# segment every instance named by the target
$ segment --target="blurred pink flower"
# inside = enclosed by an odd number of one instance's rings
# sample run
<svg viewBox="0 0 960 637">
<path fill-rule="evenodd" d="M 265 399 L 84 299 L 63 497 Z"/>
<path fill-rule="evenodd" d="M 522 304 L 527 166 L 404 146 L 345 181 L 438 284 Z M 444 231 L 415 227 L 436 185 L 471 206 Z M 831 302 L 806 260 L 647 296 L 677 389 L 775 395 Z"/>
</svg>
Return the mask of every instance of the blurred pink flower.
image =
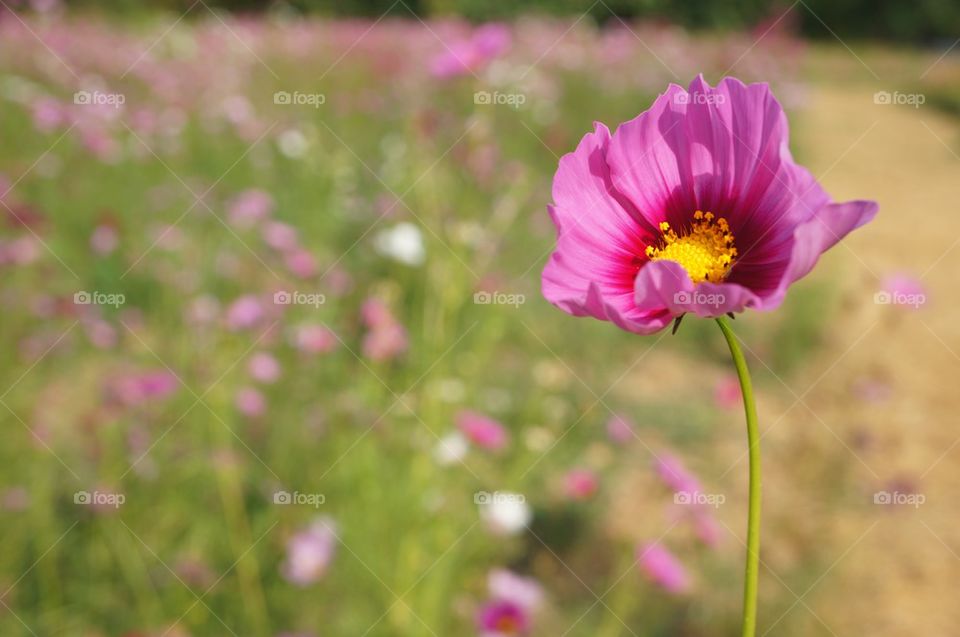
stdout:
<svg viewBox="0 0 960 637">
<path fill-rule="evenodd" d="M 335 526 L 331 518 L 323 517 L 317 519 L 306 529 L 294 535 L 287 543 L 287 557 L 281 569 L 284 576 L 287 580 L 299 586 L 307 586 L 317 581 L 325 574 L 334 555 L 336 547 L 336 537 Z"/>
<path fill-rule="evenodd" d="M 504 24 L 490 23 L 479 27 L 469 36 L 449 42 L 439 54 L 431 61 L 430 70 L 435 77 L 445 79 L 479 72 L 493 59 L 500 55 L 510 46 L 511 38 L 510 31 Z"/>
<path fill-rule="evenodd" d="M 629 442 L 634 438 L 633 428 L 627 418 L 619 414 L 614 414 L 608 421 L 606 427 L 608 438 L 615 443 L 622 444 Z"/>
<path fill-rule="evenodd" d="M 274 200 L 270 194 L 260 189 L 249 189 L 240 193 L 228 203 L 227 214 L 231 223 L 240 228 L 249 228 L 268 217 L 274 210 Z"/>
<path fill-rule="evenodd" d="M 640 546 L 637 551 L 637 558 L 641 571 L 655 584 L 667 592 L 673 594 L 683 594 L 690 590 L 691 584 L 686 570 L 676 557 L 667 549 L 658 543 Z"/>
<path fill-rule="evenodd" d="M 909 309 L 917 309 L 927 301 L 926 289 L 920 279 L 907 272 L 898 272 L 886 276 L 881 283 L 881 291 L 875 297 L 877 302 L 883 304 L 890 304 Z"/>
<path fill-rule="evenodd" d="M 235 404 L 238 410 L 244 415 L 251 418 L 257 418 L 262 416 L 266 411 L 266 401 L 264 397 L 258 390 L 251 387 L 243 387 L 236 392 L 235 400 Z"/>
<path fill-rule="evenodd" d="M 0 508 L 12 512 L 25 510 L 30 506 L 30 498 L 28 490 L 21 486 L 16 486 L 5 489 L 0 495 Z"/>
<path fill-rule="evenodd" d="M 196 325 L 206 325 L 215 321 L 220 311 L 220 305 L 217 299 L 209 295 L 202 295 L 192 300 L 186 312 L 186 320 L 190 323 Z"/>
<path fill-rule="evenodd" d="M 256 352 L 250 359 L 248 363 L 248 372 L 253 379 L 260 382 L 268 384 L 276 382 L 281 377 L 281 368 L 279 363 L 274 356 L 266 352 Z"/>
<path fill-rule="evenodd" d="M 696 513 L 694 519 L 694 528 L 697 538 L 706 545 L 712 548 L 719 545 L 721 538 L 721 531 L 718 523 L 713 515 L 706 509 L 701 508 Z"/>
<path fill-rule="evenodd" d="M 265 223 L 261 231 L 261 235 L 265 243 L 275 250 L 282 252 L 287 252 L 296 249 L 299 245 L 299 241 L 297 232 L 295 228 L 285 223 L 276 221 L 270 221 Z"/>
<path fill-rule="evenodd" d="M 564 489 L 567 496 L 574 500 L 589 500 L 597 491 L 599 486 L 599 482 L 596 475 L 593 471 L 586 469 L 573 469 L 566 474 L 564 478 Z"/>
<path fill-rule="evenodd" d="M 301 278 L 309 278 L 315 276 L 318 270 L 317 262 L 311 253 L 304 249 L 296 248 L 286 253 L 284 257 L 284 261 L 287 268 L 294 276 Z"/>
<path fill-rule="evenodd" d="M 739 382 L 735 374 L 726 374 L 716 383 L 713 394 L 715 403 L 722 409 L 729 410 L 737 408 L 742 405 L 742 397 Z"/>
<path fill-rule="evenodd" d="M 375 297 L 371 297 L 365 301 L 361 309 L 361 320 L 369 329 L 362 342 L 362 347 L 364 355 L 374 360 L 389 360 L 406 351 L 408 344 L 407 334 L 405 329 L 394 317 L 385 302 Z"/>
<path fill-rule="evenodd" d="M 258 297 L 254 295 L 245 295 L 236 299 L 228 308 L 226 312 L 226 322 L 227 328 L 233 331 L 238 331 L 255 327 L 263 320 L 266 314 L 264 306 Z"/>
<path fill-rule="evenodd" d="M 531 621 L 528 613 L 520 606 L 513 601 L 495 599 L 488 602 L 482 606 L 477 616 L 476 623 L 482 637 L 502 637 L 521 636 L 529 634 Z"/>
<path fill-rule="evenodd" d="M 175 375 L 168 371 L 150 371 L 152 372 L 134 373 L 115 378 L 111 384 L 110 389 L 114 396 L 123 403 L 132 406 L 142 404 L 151 400 L 164 398 L 172 394 L 178 388 L 179 382 Z"/>
<path fill-rule="evenodd" d="M 91 319 L 84 322 L 84 328 L 88 338 L 93 345 L 100 349 L 109 349 L 115 347 L 118 341 L 118 337 L 116 329 L 109 323 L 101 319 Z"/>
<path fill-rule="evenodd" d="M 295 346 L 302 352 L 309 354 L 320 354 L 327 353 L 336 348 L 338 342 L 336 337 L 330 329 L 322 325 L 312 324 L 298 326 L 295 333 Z"/>
<path fill-rule="evenodd" d="M 392 359 L 406 351 L 408 344 L 406 329 L 398 323 L 389 323 L 376 326 L 364 336 L 362 343 L 362 350 L 364 355 L 372 360 L 381 361 Z"/>
<path fill-rule="evenodd" d="M 482 448 L 496 451 L 505 448 L 509 441 L 508 433 L 501 424 L 479 413 L 468 410 L 463 410 L 456 415 L 455 420 L 458 428 L 471 442 Z"/>
<path fill-rule="evenodd" d="M 662 481 L 677 493 L 683 493 L 692 494 L 701 492 L 701 486 L 699 481 L 693 474 L 689 472 L 680 460 L 671 454 L 663 452 L 659 454 L 655 462 L 655 470 Z"/>
<path fill-rule="evenodd" d="M 90 241 L 91 247 L 96 254 L 103 256 L 110 254 L 115 250 L 119 242 L 119 238 L 116 227 L 110 224 L 102 224 L 97 226 L 91 236 Z"/>
<path fill-rule="evenodd" d="M 381 300 L 372 296 L 364 302 L 361 308 L 361 318 L 363 322 L 367 327 L 372 328 L 394 322 L 394 318 L 386 304 Z"/>
<path fill-rule="evenodd" d="M 67 124 L 69 117 L 68 113 L 64 107 L 57 101 L 51 98 L 44 97 L 36 100 L 31 106 L 33 121 L 35 128 L 42 133 L 48 133 L 61 128 Z"/>
<path fill-rule="evenodd" d="M 493 569 L 488 576 L 488 590 L 492 598 L 511 601 L 529 611 L 534 611 L 541 605 L 544 594 L 542 587 L 535 579 L 521 576 L 507 569 Z"/>
</svg>

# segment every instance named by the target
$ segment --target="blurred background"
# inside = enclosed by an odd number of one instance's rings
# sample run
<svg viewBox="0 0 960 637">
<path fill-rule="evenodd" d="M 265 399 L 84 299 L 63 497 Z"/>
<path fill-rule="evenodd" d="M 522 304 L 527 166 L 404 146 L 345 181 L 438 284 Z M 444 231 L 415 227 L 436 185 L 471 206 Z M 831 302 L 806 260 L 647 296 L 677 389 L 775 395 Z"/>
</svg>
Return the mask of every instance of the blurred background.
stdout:
<svg viewBox="0 0 960 637">
<path fill-rule="evenodd" d="M 546 212 L 556 162 L 599 120 L 612 128 L 641 112 L 672 82 L 685 86 L 697 75 L 769 82 L 790 116 L 793 151 L 836 199 L 878 199 L 879 218 L 832 250 L 774 314 L 744 314 L 735 321 L 758 386 L 765 474 L 759 635 L 953 637 L 959 624 L 960 535 L 955 514 L 958 467 L 957 394 L 951 389 L 960 359 L 954 274 L 960 264 L 957 189 L 960 159 L 960 4 L 951 1 L 541 0 L 524 3 L 436 0 L 278 2 L 1 0 L 0 18 L 0 251 L 2 318 L 0 357 L 0 635 L 96 637 L 480 635 L 698 637 L 738 633 L 747 489 L 745 429 L 737 384 L 721 335 L 712 322 L 687 319 L 676 335 L 634 336 L 599 321 L 571 318 L 541 299 L 538 280 L 556 235 Z"/>
</svg>

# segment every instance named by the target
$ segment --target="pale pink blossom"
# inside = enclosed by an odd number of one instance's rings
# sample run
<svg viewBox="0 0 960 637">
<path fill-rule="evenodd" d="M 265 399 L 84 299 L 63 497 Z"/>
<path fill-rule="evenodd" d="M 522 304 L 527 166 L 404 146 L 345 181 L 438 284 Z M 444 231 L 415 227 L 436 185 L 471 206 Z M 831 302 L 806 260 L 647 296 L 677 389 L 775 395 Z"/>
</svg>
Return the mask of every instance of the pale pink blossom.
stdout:
<svg viewBox="0 0 960 637">
<path fill-rule="evenodd" d="M 270 194 L 260 189 L 249 189 L 242 192 L 232 199 L 228 204 L 227 215 L 231 223 L 240 228 L 249 228 L 266 219 L 274 211 L 274 200 Z"/>
<path fill-rule="evenodd" d="M 587 500 L 593 497 L 599 488 L 599 481 L 596 474 L 592 471 L 588 469 L 573 469 L 564 476 L 564 490 L 566 495 L 573 500 Z"/>
<path fill-rule="evenodd" d="M 265 352 L 256 352 L 249 360 L 247 369 L 251 377 L 255 380 L 262 383 L 269 384 L 276 382 L 281 377 L 281 368 L 279 363 L 275 357 L 269 353 Z"/>
<path fill-rule="evenodd" d="M 280 570 L 287 580 L 299 586 L 307 586 L 317 581 L 325 575 L 334 556 L 337 542 L 334 522 L 325 516 L 316 520 L 307 528 L 291 537 L 287 544 L 287 557 Z"/>
<path fill-rule="evenodd" d="M 637 559 L 641 570 L 649 580 L 666 592 L 677 595 L 687 593 L 691 587 L 691 582 L 686 570 L 673 553 L 658 543 L 643 545 L 637 549 Z"/>
<path fill-rule="evenodd" d="M 616 443 L 621 444 L 627 443 L 633 439 L 635 435 L 631 424 L 626 417 L 619 414 L 614 414 L 608 421 L 606 427 L 607 435 L 610 440 Z"/>
<path fill-rule="evenodd" d="M 713 396 L 715 403 L 722 409 L 729 410 L 736 409 L 742 405 L 741 389 L 737 377 L 732 374 L 726 374 L 715 384 Z"/>
<path fill-rule="evenodd" d="M 655 463 L 655 468 L 658 475 L 663 482 L 677 493 L 688 494 L 701 493 L 701 486 L 699 480 L 690 472 L 686 468 L 680 460 L 671 454 L 665 452 L 658 454 Z"/>
<path fill-rule="evenodd" d="M 244 415 L 250 418 L 258 418 L 265 414 L 267 406 L 265 397 L 257 390 L 251 387 L 244 387 L 237 391 L 235 398 L 235 404 L 238 410 Z"/>
<path fill-rule="evenodd" d="M 306 324 L 298 327 L 295 332 L 294 341 L 295 346 L 302 352 L 309 354 L 322 354 L 327 353 L 335 349 L 338 343 L 337 338 L 330 329 L 323 325 L 311 324 Z"/>
<path fill-rule="evenodd" d="M 495 451 L 501 450 L 506 447 L 509 442 L 509 436 L 506 430 L 501 424 L 490 418 L 479 413 L 469 410 L 463 410 L 456 415 L 455 419 L 458 429 L 474 444 L 482 448 Z"/>
<path fill-rule="evenodd" d="M 296 249 L 299 245 L 298 233 L 295 228 L 285 223 L 277 221 L 269 221 L 264 224 L 261 231 L 261 235 L 265 243 L 272 248 L 280 252 L 288 252 Z"/>
<path fill-rule="evenodd" d="M 254 295 L 244 295 L 233 301 L 226 311 L 226 322 L 227 328 L 233 331 L 237 331 L 254 328 L 262 322 L 266 315 L 266 311 L 260 299 Z"/>
</svg>

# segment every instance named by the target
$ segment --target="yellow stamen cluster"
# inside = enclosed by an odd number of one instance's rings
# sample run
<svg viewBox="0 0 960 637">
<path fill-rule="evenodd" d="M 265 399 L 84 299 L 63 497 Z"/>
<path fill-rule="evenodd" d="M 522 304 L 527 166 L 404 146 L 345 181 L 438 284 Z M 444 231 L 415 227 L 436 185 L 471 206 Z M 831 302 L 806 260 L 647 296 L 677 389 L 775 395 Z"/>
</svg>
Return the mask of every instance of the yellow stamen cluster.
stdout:
<svg viewBox="0 0 960 637">
<path fill-rule="evenodd" d="M 697 210 L 689 229 L 678 235 L 667 222 L 661 222 L 659 226 L 663 236 L 659 246 L 650 245 L 646 249 L 646 256 L 652 260 L 669 260 L 680 264 L 687 271 L 693 283 L 699 283 L 704 281 L 719 282 L 726 276 L 737 254 L 734 244 L 734 237 L 730 230 L 728 222 L 723 218 L 715 218 L 714 213 Z"/>
</svg>

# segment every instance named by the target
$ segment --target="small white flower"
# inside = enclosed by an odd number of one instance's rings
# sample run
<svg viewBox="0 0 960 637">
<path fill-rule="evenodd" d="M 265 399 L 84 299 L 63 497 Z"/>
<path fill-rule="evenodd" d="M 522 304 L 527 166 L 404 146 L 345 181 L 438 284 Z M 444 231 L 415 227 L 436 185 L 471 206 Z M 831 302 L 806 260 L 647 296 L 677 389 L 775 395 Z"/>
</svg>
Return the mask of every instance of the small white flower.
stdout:
<svg viewBox="0 0 960 637">
<path fill-rule="evenodd" d="M 453 432 L 443 437 L 437 444 L 434 450 L 434 458 L 439 464 L 444 466 L 453 464 L 463 459 L 467 452 L 469 447 L 467 439 L 460 432 Z"/>
<path fill-rule="evenodd" d="M 278 148 L 283 155 L 292 159 L 297 159 L 303 157 L 307 151 L 309 146 L 309 142 L 305 136 L 300 130 L 294 129 L 289 129 L 280 134 L 277 139 Z"/>
<path fill-rule="evenodd" d="M 532 511 L 522 495 L 513 493 L 500 491 L 493 494 L 484 502 L 479 504 L 481 518 L 485 521 L 490 530 L 500 535 L 512 535 L 523 531 L 528 525 L 532 519 Z"/>
<path fill-rule="evenodd" d="M 375 250 L 382 255 L 408 265 L 415 266 L 423 264 L 425 257 L 425 250 L 420 229 L 411 222 L 401 222 L 388 229 L 379 232 L 374 239 Z"/>
</svg>

